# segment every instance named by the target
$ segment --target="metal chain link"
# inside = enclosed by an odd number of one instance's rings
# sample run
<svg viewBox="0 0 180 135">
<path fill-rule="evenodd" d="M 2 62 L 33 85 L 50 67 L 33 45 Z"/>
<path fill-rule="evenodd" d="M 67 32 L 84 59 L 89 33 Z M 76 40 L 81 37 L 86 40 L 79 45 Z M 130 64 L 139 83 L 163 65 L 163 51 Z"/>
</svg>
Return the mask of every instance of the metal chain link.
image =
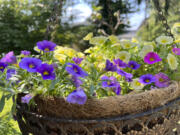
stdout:
<svg viewBox="0 0 180 135">
<path fill-rule="evenodd" d="M 55 26 L 59 24 L 60 24 L 61 21 L 60 18 L 62 11 L 63 0 L 57 0 L 56 2 L 55 0 L 53 7 L 51 15 L 49 19 L 48 25 L 47 25 L 44 39 L 48 40 L 48 37 L 51 32 L 56 28 L 54 27 L 53 29 L 53 24 Z"/>
<path fill-rule="evenodd" d="M 174 40 L 174 35 L 173 35 L 169 26 L 166 18 L 160 6 L 159 0 L 152 0 L 157 11 L 159 19 L 163 22 L 162 23 L 166 30 L 167 34 L 173 38 Z"/>
</svg>

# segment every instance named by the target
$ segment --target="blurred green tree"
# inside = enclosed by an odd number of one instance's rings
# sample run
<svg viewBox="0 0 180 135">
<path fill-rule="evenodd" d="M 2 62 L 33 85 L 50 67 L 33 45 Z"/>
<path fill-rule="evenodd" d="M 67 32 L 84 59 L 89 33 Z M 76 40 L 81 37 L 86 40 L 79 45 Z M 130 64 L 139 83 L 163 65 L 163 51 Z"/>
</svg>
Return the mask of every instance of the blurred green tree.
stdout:
<svg viewBox="0 0 180 135">
<path fill-rule="evenodd" d="M 52 1 L 46 0 L 30 0 L 32 1 L 26 0 L 1 0 L 0 3 L 0 53 L 5 52 L 12 50 L 18 53 L 22 50 L 28 49 L 27 50 L 33 51 L 33 48 L 38 40 L 42 40 L 44 38 L 44 34 L 46 30 L 46 27 L 48 22 L 48 18 L 50 17 L 52 10 L 53 5 Z"/>
<path fill-rule="evenodd" d="M 93 6 L 94 13 L 92 16 L 93 22 L 95 23 L 96 27 L 96 29 L 99 29 L 104 35 L 108 35 L 115 34 L 113 35 L 119 34 L 125 31 L 123 30 L 128 27 L 127 16 L 128 13 L 131 13 L 135 11 L 131 5 L 132 5 L 129 1 L 129 0 L 126 1 L 122 0 L 98 0 L 95 4 L 93 3 L 96 6 Z"/>
</svg>

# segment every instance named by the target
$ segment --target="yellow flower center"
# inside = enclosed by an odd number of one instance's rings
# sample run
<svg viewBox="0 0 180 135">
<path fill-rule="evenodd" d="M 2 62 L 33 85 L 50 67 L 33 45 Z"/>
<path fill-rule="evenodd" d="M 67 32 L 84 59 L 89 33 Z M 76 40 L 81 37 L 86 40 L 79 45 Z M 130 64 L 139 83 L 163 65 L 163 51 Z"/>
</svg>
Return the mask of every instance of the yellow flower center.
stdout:
<svg viewBox="0 0 180 135">
<path fill-rule="evenodd" d="M 154 58 L 150 58 L 150 61 L 154 61 Z"/>
<path fill-rule="evenodd" d="M 48 71 L 44 71 L 43 74 L 44 75 L 49 75 L 49 72 Z"/>
<path fill-rule="evenodd" d="M 112 83 L 109 81 L 106 83 L 109 85 Z"/>
<path fill-rule="evenodd" d="M 126 49 L 127 48 L 130 48 L 130 44 L 125 44 Z"/>
<path fill-rule="evenodd" d="M 121 58 L 119 59 L 124 60 L 125 58 L 125 56 L 121 56 Z"/>
<path fill-rule="evenodd" d="M 163 43 L 167 43 L 167 40 L 163 39 L 160 41 Z"/>
<path fill-rule="evenodd" d="M 77 74 L 78 71 L 77 68 L 74 68 L 74 70 Z"/>
<path fill-rule="evenodd" d="M 32 63 L 31 65 L 30 63 L 29 68 L 34 68 L 35 67 Z"/>
<path fill-rule="evenodd" d="M 160 82 L 164 82 L 164 79 L 162 78 L 159 79 Z"/>
<path fill-rule="evenodd" d="M 2 66 L 0 66 L 0 69 L 4 69 L 4 67 Z"/>
<path fill-rule="evenodd" d="M 137 81 L 136 84 L 136 86 L 140 86 L 141 84 L 141 83 Z"/>
<path fill-rule="evenodd" d="M 173 59 L 170 59 L 169 61 L 172 66 L 174 63 L 175 63 Z"/>
<path fill-rule="evenodd" d="M 150 80 L 148 79 L 146 79 L 145 82 L 150 82 Z"/>
<path fill-rule="evenodd" d="M 46 51 L 50 51 L 50 49 L 48 48 L 43 49 Z"/>
<path fill-rule="evenodd" d="M 129 66 L 132 68 L 135 66 L 133 65 Z"/>
</svg>

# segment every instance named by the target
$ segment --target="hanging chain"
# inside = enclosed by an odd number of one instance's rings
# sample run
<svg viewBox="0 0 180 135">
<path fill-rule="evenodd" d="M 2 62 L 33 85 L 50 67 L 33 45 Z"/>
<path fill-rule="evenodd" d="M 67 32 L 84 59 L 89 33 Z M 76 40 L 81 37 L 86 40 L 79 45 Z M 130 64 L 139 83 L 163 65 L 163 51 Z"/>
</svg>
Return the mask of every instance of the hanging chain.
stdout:
<svg viewBox="0 0 180 135">
<path fill-rule="evenodd" d="M 49 19 L 48 25 L 47 25 L 44 39 L 48 40 L 48 37 L 51 32 L 56 28 L 54 27 L 53 29 L 53 26 L 59 25 L 61 21 L 60 18 L 62 11 L 63 0 L 57 0 L 56 2 L 55 0 L 53 7 L 51 15 Z"/>
<path fill-rule="evenodd" d="M 159 19 L 163 22 L 162 23 L 166 30 L 167 34 L 173 38 L 174 40 L 174 35 L 173 35 L 169 26 L 166 18 L 161 8 L 160 9 L 160 5 L 159 0 L 152 0 L 154 4 L 158 14 Z"/>
</svg>

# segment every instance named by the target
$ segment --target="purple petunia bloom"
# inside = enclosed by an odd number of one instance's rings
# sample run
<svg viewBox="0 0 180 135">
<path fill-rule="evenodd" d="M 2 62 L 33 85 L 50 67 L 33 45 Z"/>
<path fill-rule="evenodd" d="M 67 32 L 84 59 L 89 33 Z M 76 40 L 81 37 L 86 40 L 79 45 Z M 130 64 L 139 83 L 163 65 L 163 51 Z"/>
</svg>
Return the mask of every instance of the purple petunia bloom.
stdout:
<svg viewBox="0 0 180 135">
<path fill-rule="evenodd" d="M 6 75 L 6 80 L 9 80 L 12 76 L 13 75 L 17 74 L 16 70 L 14 69 L 8 69 Z"/>
<path fill-rule="evenodd" d="M 37 68 L 41 65 L 42 61 L 40 59 L 27 57 L 25 58 L 23 58 L 20 62 L 19 64 L 20 68 L 25 69 L 29 72 L 37 72 Z"/>
<path fill-rule="evenodd" d="M 120 95 L 121 91 L 120 83 L 119 85 L 118 83 L 114 89 L 113 87 L 113 91 L 118 95 Z"/>
<path fill-rule="evenodd" d="M 172 50 L 174 54 L 179 55 L 180 55 L 180 48 L 173 48 Z"/>
<path fill-rule="evenodd" d="M 25 95 L 25 96 L 21 98 L 21 102 L 23 103 L 27 103 L 27 105 L 32 98 L 33 97 L 29 94 Z"/>
<path fill-rule="evenodd" d="M 75 89 L 72 93 L 69 94 L 66 100 L 68 102 L 73 104 L 77 104 L 82 105 L 86 103 L 87 99 L 87 97 L 83 89 L 79 87 L 79 89 L 78 87 L 76 91 Z"/>
<path fill-rule="evenodd" d="M 162 73 L 159 73 L 155 75 L 156 81 L 155 80 L 155 85 L 160 88 L 169 86 L 170 82 L 170 80 L 168 76 L 166 74 Z"/>
<path fill-rule="evenodd" d="M 140 66 L 141 65 L 134 61 L 129 61 L 128 66 L 130 68 L 134 70 L 137 70 Z"/>
<path fill-rule="evenodd" d="M 152 74 L 144 74 L 146 75 L 142 75 L 139 79 L 139 82 L 146 85 L 149 84 L 150 84 L 156 81 L 155 75 L 154 77 Z"/>
<path fill-rule="evenodd" d="M 149 52 L 144 58 L 144 62 L 148 64 L 152 64 L 162 61 L 162 60 L 157 53 L 153 52 Z"/>
<path fill-rule="evenodd" d="M 75 64 L 71 63 L 67 63 L 66 70 L 68 73 L 74 76 L 79 77 L 84 77 L 89 75 L 82 69 L 82 68 Z"/>
<path fill-rule="evenodd" d="M 118 74 L 125 77 L 126 81 L 131 82 L 132 80 L 133 75 L 130 73 L 128 73 L 120 69 L 118 69 L 117 72 Z"/>
<path fill-rule="evenodd" d="M 128 82 L 132 82 L 133 75 L 130 73 L 126 73 L 125 78 L 126 81 Z"/>
<path fill-rule="evenodd" d="M 81 64 L 81 63 L 83 59 L 84 58 L 74 57 L 71 59 L 77 64 Z"/>
<path fill-rule="evenodd" d="M 80 87 L 81 84 L 83 84 L 82 80 L 81 80 L 77 77 L 76 76 L 72 76 L 72 80 L 75 86 L 76 87 Z"/>
<path fill-rule="evenodd" d="M 55 75 L 54 69 L 53 65 L 51 65 L 44 63 L 46 64 L 42 64 L 37 68 L 37 72 L 39 72 L 42 76 L 43 80 L 54 80 L 56 76 Z"/>
<path fill-rule="evenodd" d="M 111 77 L 105 76 L 104 76 L 101 78 L 102 82 L 102 87 L 106 88 L 107 87 L 112 88 L 112 89 L 118 96 L 120 94 L 121 90 L 120 84 L 118 83 L 116 78 L 112 76 Z"/>
<path fill-rule="evenodd" d="M 111 76 L 112 77 L 104 76 L 100 79 L 104 82 L 102 82 L 102 87 L 116 87 L 117 85 L 117 81 L 115 77 Z"/>
<path fill-rule="evenodd" d="M 16 56 L 14 56 L 14 52 L 12 51 L 8 53 L 0 60 L 0 62 L 2 62 L 12 64 L 16 64 L 17 62 Z"/>
<path fill-rule="evenodd" d="M 31 52 L 26 50 L 22 50 L 24 51 L 21 51 L 21 54 L 25 56 L 27 56 L 31 54 Z"/>
<path fill-rule="evenodd" d="M 54 51 L 56 46 L 56 44 L 50 41 L 45 40 L 37 42 L 38 49 L 43 50 L 41 51 L 47 52 Z"/>
<path fill-rule="evenodd" d="M 114 63 L 120 67 L 121 68 L 126 68 L 127 66 L 127 64 L 121 60 L 119 59 L 114 59 Z"/>
<path fill-rule="evenodd" d="M 3 62 L 0 62 L 0 71 L 3 72 L 4 70 L 4 69 L 9 65 Z"/>
<path fill-rule="evenodd" d="M 117 66 L 112 63 L 108 60 L 106 60 L 106 65 L 105 70 L 108 71 L 112 71 L 113 72 L 117 70 Z"/>
</svg>

